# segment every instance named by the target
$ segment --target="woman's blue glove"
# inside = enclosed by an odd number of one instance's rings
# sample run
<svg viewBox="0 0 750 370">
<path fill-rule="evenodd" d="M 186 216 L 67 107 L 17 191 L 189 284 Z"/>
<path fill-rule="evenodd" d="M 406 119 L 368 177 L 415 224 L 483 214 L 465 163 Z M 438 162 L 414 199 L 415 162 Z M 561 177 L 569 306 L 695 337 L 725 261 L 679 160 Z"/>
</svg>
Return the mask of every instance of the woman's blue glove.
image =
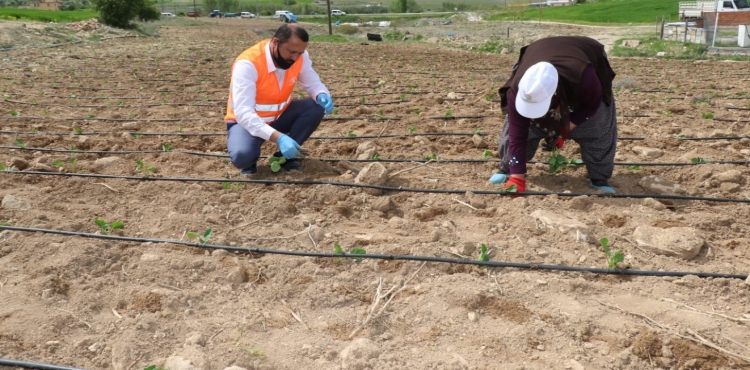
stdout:
<svg viewBox="0 0 750 370">
<path fill-rule="evenodd" d="M 296 157 L 298 153 L 300 146 L 295 140 L 284 134 L 282 134 L 277 140 L 277 144 L 283 156 L 288 159 L 291 159 Z"/>
<path fill-rule="evenodd" d="M 328 94 L 324 93 L 320 93 L 317 97 L 316 100 L 317 104 L 323 107 L 326 116 L 327 115 L 331 114 L 334 108 L 334 105 L 332 100 Z"/>
</svg>

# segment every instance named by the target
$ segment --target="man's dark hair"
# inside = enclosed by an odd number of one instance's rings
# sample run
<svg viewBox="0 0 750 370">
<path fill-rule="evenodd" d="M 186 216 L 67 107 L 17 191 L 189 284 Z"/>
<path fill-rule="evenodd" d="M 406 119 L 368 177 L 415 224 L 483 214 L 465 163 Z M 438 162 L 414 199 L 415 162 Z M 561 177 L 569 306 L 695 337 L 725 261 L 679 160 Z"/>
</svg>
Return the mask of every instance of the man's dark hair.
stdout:
<svg viewBox="0 0 750 370">
<path fill-rule="evenodd" d="M 301 41 L 305 42 L 309 42 L 309 35 L 305 29 L 297 25 L 292 25 L 284 24 L 278 28 L 274 36 L 278 40 L 279 44 L 283 44 L 287 42 L 293 35 L 297 36 Z"/>
</svg>

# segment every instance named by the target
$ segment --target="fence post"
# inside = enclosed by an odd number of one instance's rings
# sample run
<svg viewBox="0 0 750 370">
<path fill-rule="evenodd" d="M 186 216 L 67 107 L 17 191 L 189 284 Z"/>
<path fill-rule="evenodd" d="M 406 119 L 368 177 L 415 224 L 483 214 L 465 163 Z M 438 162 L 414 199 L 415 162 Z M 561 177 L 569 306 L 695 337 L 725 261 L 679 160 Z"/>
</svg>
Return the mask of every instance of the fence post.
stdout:
<svg viewBox="0 0 750 370">
<path fill-rule="evenodd" d="M 663 40 L 664 32 L 665 23 L 664 20 L 664 15 L 662 15 L 661 29 L 660 36 L 660 40 Z"/>
</svg>

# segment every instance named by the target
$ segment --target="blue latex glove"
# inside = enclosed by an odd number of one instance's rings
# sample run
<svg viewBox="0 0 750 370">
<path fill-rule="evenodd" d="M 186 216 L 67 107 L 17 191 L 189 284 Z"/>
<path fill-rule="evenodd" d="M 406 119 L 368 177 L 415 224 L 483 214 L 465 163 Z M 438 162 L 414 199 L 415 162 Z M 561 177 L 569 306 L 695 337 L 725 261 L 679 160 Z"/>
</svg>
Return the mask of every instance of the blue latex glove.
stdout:
<svg viewBox="0 0 750 370">
<path fill-rule="evenodd" d="M 291 159 L 296 157 L 298 153 L 300 146 L 295 140 L 284 134 L 282 134 L 277 140 L 277 144 L 283 156 L 288 159 Z"/>
<path fill-rule="evenodd" d="M 489 180 L 490 183 L 497 184 L 505 183 L 508 179 L 509 175 L 501 173 L 497 173 L 497 174 L 492 175 L 490 179 Z"/>
<path fill-rule="evenodd" d="M 317 96 L 316 100 L 317 104 L 324 108 L 325 115 L 327 115 L 331 114 L 334 108 L 334 105 L 332 100 L 328 94 L 324 93 L 322 93 Z"/>
</svg>

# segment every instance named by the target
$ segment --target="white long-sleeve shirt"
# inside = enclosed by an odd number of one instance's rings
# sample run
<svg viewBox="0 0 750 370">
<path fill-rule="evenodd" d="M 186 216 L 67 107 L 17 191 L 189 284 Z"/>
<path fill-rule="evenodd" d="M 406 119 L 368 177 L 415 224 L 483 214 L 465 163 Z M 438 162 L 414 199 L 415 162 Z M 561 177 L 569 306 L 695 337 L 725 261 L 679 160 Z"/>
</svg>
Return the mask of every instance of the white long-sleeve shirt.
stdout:
<svg viewBox="0 0 750 370">
<path fill-rule="evenodd" d="M 233 100 L 233 108 L 238 124 L 247 130 L 252 135 L 267 140 L 275 131 L 271 126 L 262 121 L 255 111 L 256 101 L 256 82 L 258 78 L 258 72 L 253 63 L 248 60 L 240 60 L 235 63 L 231 78 L 231 89 Z M 327 93 L 330 97 L 330 92 L 321 81 L 319 76 L 312 66 L 312 62 L 307 51 L 302 54 L 303 64 L 298 79 L 300 85 L 312 98 L 316 98 L 319 93 Z M 264 52 L 268 69 L 265 73 L 275 73 L 281 89 L 287 70 L 275 67 L 271 53 L 270 42 L 266 44 Z"/>
</svg>

